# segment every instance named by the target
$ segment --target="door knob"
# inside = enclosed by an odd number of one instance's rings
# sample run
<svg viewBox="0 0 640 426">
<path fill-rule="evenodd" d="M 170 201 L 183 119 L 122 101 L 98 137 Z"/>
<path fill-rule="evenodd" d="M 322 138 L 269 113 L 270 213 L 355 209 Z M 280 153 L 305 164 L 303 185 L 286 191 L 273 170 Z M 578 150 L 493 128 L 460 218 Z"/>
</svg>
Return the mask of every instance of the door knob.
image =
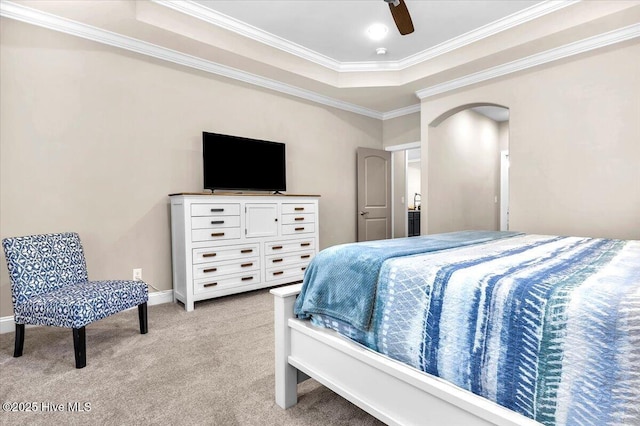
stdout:
<svg viewBox="0 0 640 426">
<path fill-rule="evenodd" d="M 358 213 L 363 216 L 369 214 L 369 212 L 367 211 L 361 211 Z"/>
</svg>

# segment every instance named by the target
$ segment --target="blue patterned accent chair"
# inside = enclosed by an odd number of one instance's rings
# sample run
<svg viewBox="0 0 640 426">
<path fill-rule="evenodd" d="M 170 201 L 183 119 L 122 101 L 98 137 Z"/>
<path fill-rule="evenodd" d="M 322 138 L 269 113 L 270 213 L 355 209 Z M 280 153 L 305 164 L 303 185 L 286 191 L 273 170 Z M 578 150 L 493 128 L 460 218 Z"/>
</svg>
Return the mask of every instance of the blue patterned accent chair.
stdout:
<svg viewBox="0 0 640 426">
<path fill-rule="evenodd" d="M 14 357 L 21 357 L 23 350 L 26 324 L 43 325 L 71 328 L 73 332 L 76 368 L 83 368 L 86 364 L 86 349 L 85 326 L 91 323 L 127 309 L 137 306 L 141 334 L 147 334 L 147 313 L 148 285 L 141 281 L 119 280 L 89 281 L 83 249 L 77 233 L 58 233 L 7 238 L 2 240 L 10 277 L 16 329 Z"/>
</svg>

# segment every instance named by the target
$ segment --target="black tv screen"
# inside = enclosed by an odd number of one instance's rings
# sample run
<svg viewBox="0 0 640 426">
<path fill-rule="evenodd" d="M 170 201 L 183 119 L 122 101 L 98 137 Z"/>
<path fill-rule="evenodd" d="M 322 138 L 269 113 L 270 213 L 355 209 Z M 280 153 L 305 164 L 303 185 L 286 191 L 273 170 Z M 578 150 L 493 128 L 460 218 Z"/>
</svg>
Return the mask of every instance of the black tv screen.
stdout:
<svg viewBox="0 0 640 426">
<path fill-rule="evenodd" d="M 286 191 L 286 168 L 285 147 L 283 143 L 207 132 L 203 132 L 203 158 L 204 188 L 212 190 L 229 190 Z"/>
</svg>

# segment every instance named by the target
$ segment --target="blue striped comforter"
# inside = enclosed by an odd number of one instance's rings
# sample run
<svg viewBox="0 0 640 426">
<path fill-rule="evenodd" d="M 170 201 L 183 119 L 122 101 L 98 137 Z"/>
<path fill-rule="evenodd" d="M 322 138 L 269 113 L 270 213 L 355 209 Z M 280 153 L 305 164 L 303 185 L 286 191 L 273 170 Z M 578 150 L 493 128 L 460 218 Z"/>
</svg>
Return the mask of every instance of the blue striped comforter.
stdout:
<svg viewBox="0 0 640 426">
<path fill-rule="evenodd" d="M 377 281 L 383 262 L 391 258 L 437 251 L 479 243 L 502 238 L 508 238 L 521 233 L 493 231 L 461 231 L 424 236 L 343 244 L 327 248 L 314 257 L 305 272 L 303 287 L 294 307 L 294 311 L 299 318 L 307 318 L 312 314 L 324 314 L 340 319 L 357 328 L 365 329 L 369 326 L 375 299 Z"/>
<path fill-rule="evenodd" d="M 631 241 L 535 235 L 522 235 L 449 250 L 388 259 L 381 266 L 370 326 L 365 331 L 328 315 L 312 315 L 312 322 L 332 328 L 376 351 L 443 379 L 547 425 L 640 425 L 640 241 Z"/>
</svg>

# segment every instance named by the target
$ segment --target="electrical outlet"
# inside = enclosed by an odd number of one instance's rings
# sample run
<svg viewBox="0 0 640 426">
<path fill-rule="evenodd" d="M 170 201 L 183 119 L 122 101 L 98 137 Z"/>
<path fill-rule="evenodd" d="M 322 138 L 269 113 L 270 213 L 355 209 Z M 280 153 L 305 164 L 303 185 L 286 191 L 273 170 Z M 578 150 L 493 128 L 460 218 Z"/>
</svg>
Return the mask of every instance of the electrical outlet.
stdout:
<svg viewBox="0 0 640 426">
<path fill-rule="evenodd" d="M 135 268 L 137 269 L 133 269 L 133 280 L 136 281 L 141 281 L 142 279 L 142 269 L 140 268 Z"/>
</svg>

